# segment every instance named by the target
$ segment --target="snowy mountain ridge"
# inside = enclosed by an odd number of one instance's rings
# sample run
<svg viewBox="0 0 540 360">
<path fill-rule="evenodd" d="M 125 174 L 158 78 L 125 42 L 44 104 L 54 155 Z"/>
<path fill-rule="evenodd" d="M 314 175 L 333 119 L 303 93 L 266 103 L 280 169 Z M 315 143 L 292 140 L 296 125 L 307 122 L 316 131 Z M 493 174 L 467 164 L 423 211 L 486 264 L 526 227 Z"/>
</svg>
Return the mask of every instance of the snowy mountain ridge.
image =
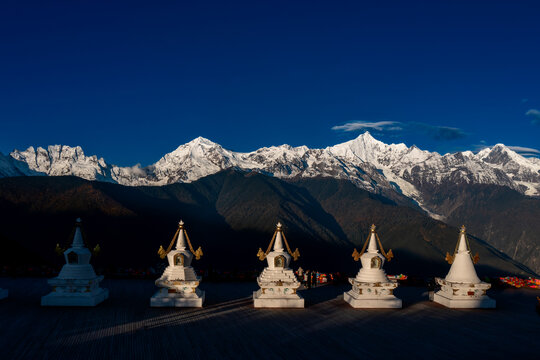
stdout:
<svg viewBox="0 0 540 360">
<path fill-rule="evenodd" d="M 246 171 L 256 171 L 267 175 L 285 179 L 322 176 L 349 180 L 358 187 L 375 193 L 386 194 L 390 192 L 399 193 L 413 199 L 422 206 L 424 194 L 443 184 L 494 184 L 508 187 L 530 196 L 540 196 L 540 159 L 523 157 L 502 144 L 482 150 L 475 154 L 470 151 L 441 155 L 435 152 L 424 151 L 414 146 L 408 147 L 404 144 L 386 144 L 373 138 L 368 131 L 352 140 L 322 149 L 311 149 L 305 146 L 293 147 L 287 145 L 264 147 L 252 152 L 244 153 L 231 151 L 207 139 L 199 137 L 179 147 L 148 167 L 120 167 L 106 163 L 104 159 L 96 156 L 86 156 L 81 148 L 58 145 L 50 146 L 46 149 L 30 147 L 23 151 L 15 150 L 8 156 L 0 155 L 0 177 L 23 175 L 44 175 L 55 176 L 74 175 L 88 180 L 107 181 L 129 186 L 159 186 L 180 182 L 192 182 L 225 169 L 234 168 Z"/>
</svg>

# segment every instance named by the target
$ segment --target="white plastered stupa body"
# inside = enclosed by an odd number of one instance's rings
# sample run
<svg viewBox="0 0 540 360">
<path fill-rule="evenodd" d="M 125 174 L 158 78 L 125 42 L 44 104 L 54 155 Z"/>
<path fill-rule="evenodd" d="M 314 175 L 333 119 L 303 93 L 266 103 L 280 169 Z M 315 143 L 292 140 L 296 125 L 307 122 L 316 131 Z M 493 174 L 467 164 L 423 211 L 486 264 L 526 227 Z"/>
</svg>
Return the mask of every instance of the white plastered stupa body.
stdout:
<svg viewBox="0 0 540 360">
<path fill-rule="evenodd" d="M 202 307 L 205 297 L 205 292 L 198 289 L 202 277 L 196 275 L 195 271 L 191 265 L 194 255 L 197 260 L 203 255 L 201 247 L 194 251 L 184 226 L 184 222 L 180 220 L 178 228 L 166 252 L 161 246 L 158 253 L 163 259 L 166 255 L 169 264 L 164 271 L 161 277 L 155 281 L 156 286 L 161 288 L 150 300 L 151 307 Z M 171 249 L 176 238 L 176 246 L 174 250 Z"/>
<path fill-rule="evenodd" d="M 90 262 L 91 254 L 90 250 L 85 247 L 80 228 L 81 224 L 81 220 L 77 218 L 75 233 L 71 247 L 63 252 L 66 263 L 62 268 L 58 276 L 47 281 L 53 288 L 52 292 L 42 297 L 41 302 L 41 306 L 95 306 L 108 298 L 109 291 L 99 287 L 99 283 L 103 280 L 103 276 L 97 276 Z"/>
<path fill-rule="evenodd" d="M 261 288 L 253 293 L 254 307 L 259 308 L 304 308 L 304 299 L 296 293 L 299 288 L 301 284 L 297 279 L 292 269 L 288 267 L 291 260 L 291 255 L 296 260 L 300 255 L 297 248 L 295 252 L 291 252 L 289 246 L 283 233 L 281 223 L 278 223 L 275 232 L 267 250 L 264 254 L 260 248 L 257 255 L 262 262 L 266 258 L 268 265 L 256 280 Z M 283 249 L 283 241 L 285 243 L 288 253 Z M 270 251 L 273 244 L 273 251 Z"/>
<path fill-rule="evenodd" d="M 447 253 L 446 259 L 451 265 L 450 271 L 444 279 L 440 278 L 435 278 L 436 283 L 441 286 L 440 290 L 433 294 L 433 301 L 451 308 L 495 308 L 497 302 L 487 296 L 486 292 L 491 286 L 491 284 L 483 282 L 479 279 L 475 270 L 474 265 L 478 260 L 478 255 L 472 258 L 470 249 L 467 239 L 465 226 L 462 226 L 457 246 L 453 256 Z"/>
<path fill-rule="evenodd" d="M 362 266 L 354 279 L 349 277 L 349 281 L 352 285 L 352 289 L 344 294 L 344 300 L 350 304 L 354 308 L 402 308 L 402 301 L 394 296 L 393 291 L 398 286 L 397 281 L 392 281 L 388 279 L 383 268 L 385 257 L 389 260 L 393 257 L 392 251 L 385 252 L 375 230 L 375 225 L 371 225 L 370 234 L 360 253 L 355 250 L 352 255 L 356 262 L 360 259 Z M 377 247 L 377 241 L 383 253 L 382 255 Z"/>
</svg>

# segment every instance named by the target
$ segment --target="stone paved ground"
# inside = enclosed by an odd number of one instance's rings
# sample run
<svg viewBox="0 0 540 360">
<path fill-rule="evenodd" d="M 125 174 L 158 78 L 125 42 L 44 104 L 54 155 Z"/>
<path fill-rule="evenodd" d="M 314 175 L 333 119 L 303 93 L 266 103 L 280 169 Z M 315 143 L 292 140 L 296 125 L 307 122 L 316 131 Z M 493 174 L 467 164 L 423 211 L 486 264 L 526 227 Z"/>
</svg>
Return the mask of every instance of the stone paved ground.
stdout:
<svg viewBox="0 0 540 360">
<path fill-rule="evenodd" d="M 472 358 L 481 359 L 540 359 L 540 318 L 535 311 L 535 298 L 540 291 L 508 289 L 490 292 L 497 301 L 496 310 L 452 310 L 428 301 L 426 289 L 402 286 L 395 293 L 405 301 L 402 310 L 355 310 L 338 298 L 348 286 L 326 286 L 301 292 L 306 299 L 306 309 L 254 309 L 250 296 L 256 285 L 252 283 L 201 283 L 207 295 L 206 307 L 199 309 L 149 308 L 149 299 L 156 289 L 150 280 L 104 280 L 103 285 L 110 289 L 110 298 L 96 308 L 42 308 L 39 304 L 40 297 L 49 291 L 45 279 L 0 278 L 0 287 L 10 289 L 10 298 L 0 301 L 0 359 L 140 359 L 147 358 L 170 359 L 319 359 L 352 358 L 379 359 L 461 359 Z"/>
</svg>

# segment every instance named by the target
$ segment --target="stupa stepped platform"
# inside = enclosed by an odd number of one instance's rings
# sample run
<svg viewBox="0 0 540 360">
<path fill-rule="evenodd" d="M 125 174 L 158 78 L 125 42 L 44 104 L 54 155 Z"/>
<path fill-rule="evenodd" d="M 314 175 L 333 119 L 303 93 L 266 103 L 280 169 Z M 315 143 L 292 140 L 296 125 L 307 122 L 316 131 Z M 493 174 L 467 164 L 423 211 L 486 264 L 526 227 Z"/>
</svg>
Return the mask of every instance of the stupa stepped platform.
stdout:
<svg viewBox="0 0 540 360">
<path fill-rule="evenodd" d="M 285 270 L 271 270 L 266 267 L 258 278 L 258 282 L 260 283 L 280 281 L 290 284 L 295 283 L 299 283 L 294 273 L 291 269 Z"/>
<path fill-rule="evenodd" d="M 92 265 L 88 264 L 84 265 L 77 265 L 65 264 L 61 270 L 57 278 L 70 279 L 95 279 L 96 275 Z"/>
<path fill-rule="evenodd" d="M 177 266 L 172 267 L 167 267 L 164 272 L 162 276 L 172 280 L 177 280 L 181 279 L 187 281 L 200 281 L 201 277 L 197 276 L 194 269 L 190 266 L 181 267 Z"/>
</svg>

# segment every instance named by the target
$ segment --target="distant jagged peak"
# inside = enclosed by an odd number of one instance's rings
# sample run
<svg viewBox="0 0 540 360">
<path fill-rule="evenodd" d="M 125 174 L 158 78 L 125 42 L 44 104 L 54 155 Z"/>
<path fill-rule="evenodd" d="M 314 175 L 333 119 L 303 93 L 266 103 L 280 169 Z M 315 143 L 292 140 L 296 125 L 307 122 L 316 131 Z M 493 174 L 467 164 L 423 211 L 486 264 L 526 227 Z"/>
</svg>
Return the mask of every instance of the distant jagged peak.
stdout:
<svg viewBox="0 0 540 360">
<path fill-rule="evenodd" d="M 333 155 L 345 158 L 356 158 L 365 162 L 369 162 L 375 165 L 379 165 L 401 159 L 408 162 L 419 162 L 424 161 L 435 153 L 422 150 L 414 145 L 409 147 L 403 143 L 393 144 L 387 144 L 374 138 L 368 130 L 354 139 L 346 142 L 326 148 Z"/>
<path fill-rule="evenodd" d="M 27 149 L 22 151 L 16 149 L 11 153 L 34 153 L 32 154 L 41 153 L 46 153 L 55 154 L 66 153 L 75 154 L 78 156 L 85 156 L 83 150 L 81 146 L 73 146 L 56 144 L 54 145 L 49 145 L 45 148 L 41 146 L 34 148 L 33 146 L 29 146 Z"/>
<path fill-rule="evenodd" d="M 173 151 L 165 155 L 164 158 L 168 155 L 173 157 L 182 156 L 188 153 L 191 153 L 199 151 L 203 151 L 210 149 L 224 149 L 221 145 L 201 136 L 200 136 L 186 143 L 179 146 Z"/>
<path fill-rule="evenodd" d="M 487 146 L 482 149 L 478 151 L 477 156 L 482 157 L 484 157 L 488 155 L 493 152 L 505 152 L 512 151 L 505 145 L 501 143 L 498 143 L 492 146 Z"/>
<path fill-rule="evenodd" d="M 425 184 L 440 184 L 464 178 L 472 182 L 497 184 L 518 189 L 528 195 L 540 195 L 540 160 L 525 158 L 511 148 L 527 149 L 498 144 L 490 148 L 486 148 L 475 154 L 470 151 L 450 153 L 442 156 L 438 153 L 422 150 L 414 145 L 408 146 L 403 143 L 387 144 L 374 138 L 370 132 L 366 131 L 351 140 L 322 149 L 312 149 L 305 146 L 293 147 L 287 144 L 260 148 L 250 152 L 233 152 L 204 137 L 198 137 L 180 146 L 150 166 L 120 167 L 108 164 L 94 155 L 86 157 L 81 146 L 56 145 L 35 148 L 31 146 L 23 151 L 14 150 L 11 155 L 13 165 L 4 161 L 3 172 L 0 177 L 21 172 L 32 176 L 32 171 L 48 175 L 74 175 L 90 180 L 111 181 L 130 186 L 145 185 L 162 185 L 180 182 L 191 182 L 225 169 L 233 168 L 259 172 L 281 178 L 326 176 L 349 179 L 358 186 L 373 191 L 390 188 L 421 202 L 420 188 Z"/>
<path fill-rule="evenodd" d="M 287 144 L 281 144 L 283 145 L 273 146 L 263 147 L 256 150 L 248 153 L 244 153 L 245 155 L 269 153 L 283 153 L 288 152 L 301 154 L 301 155 L 305 153 L 310 150 L 314 150 L 315 149 L 311 149 L 304 145 L 295 147 L 292 146 Z"/>
<path fill-rule="evenodd" d="M 40 146 L 36 148 L 29 146 L 26 150 L 22 151 L 16 149 L 9 154 L 13 158 L 20 161 L 31 162 L 38 161 L 37 157 L 48 157 L 51 161 L 60 160 L 69 160 L 71 159 L 76 162 L 84 162 L 89 161 L 98 163 L 104 167 L 106 166 L 105 161 L 102 156 L 99 158 L 95 155 L 86 156 L 81 146 L 57 145 L 49 145 L 45 148 Z"/>
<path fill-rule="evenodd" d="M 499 143 L 491 147 L 487 147 L 483 149 L 477 153 L 477 157 L 483 161 L 490 163 L 495 164 L 503 165 L 511 161 L 515 162 L 521 165 L 526 165 L 535 164 L 535 161 L 531 161 L 531 159 L 523 156 L 517 152 L 512 149 L 512 146 L 507 146 L 503 144 Z"/>
<path fill-rule="evenodd" d="M 369 131 L 365 131 L 365 132 L 356 137 L 356 138 L 341 144 L 336 145 L 336 146 L 345 145 L 349 146 L 354 145 L 363 145 L 367 146 L 380 145 L 387 145 L 382 142 L 374 138 Z"/>
<path fill-rule="evenodd" d="M 200 136 L 196 138 L 185 144 L 185 145 L 194 146 L 219 146 L 221 147 L 222 146 L 204 137 Z"/>
</svg>

